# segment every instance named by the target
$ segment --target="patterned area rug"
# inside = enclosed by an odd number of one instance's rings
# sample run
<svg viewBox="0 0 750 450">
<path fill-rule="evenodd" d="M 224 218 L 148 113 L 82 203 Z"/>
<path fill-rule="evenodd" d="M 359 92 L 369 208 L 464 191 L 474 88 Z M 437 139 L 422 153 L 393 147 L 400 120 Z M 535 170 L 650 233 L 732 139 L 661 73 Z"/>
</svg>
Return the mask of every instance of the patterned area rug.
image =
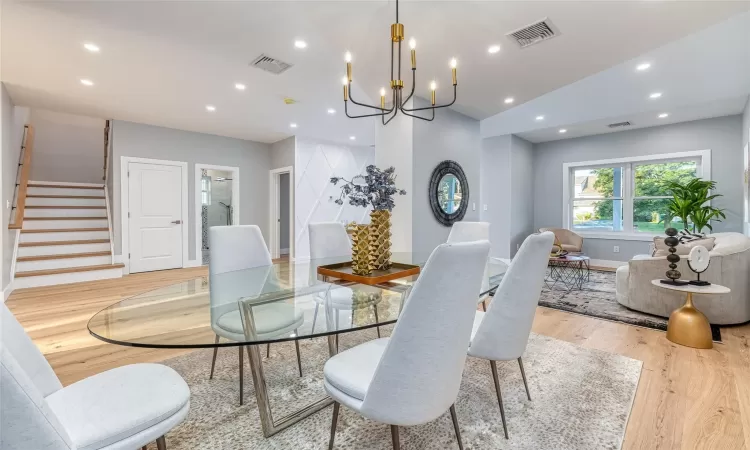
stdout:
<svg viewBox="0 0 750 450">
<path fill-rule="evenodd" d="M 629 309 L 617 302 L 615 297 L 616 289 L 616 276 L 615 272 L 591 270 L 589 281 L 584 282 L 582 290 L 573 290 L 569 292 L 559 289 L 550 290 L 547 286 L 543 287 L 539 305 L 551 308 L 643 327 L 666 331 L 668 319 Z M 720 328 L 715 325 L 711 325 L 713 340 L 721 343 L 721 335 Z"/>
<path fill-rule="evenodd" d="M 620 449 L 643 363 L 623 356 L 584 348 L 559 340 L 532 334 L 524 359 L 533 402 L 527 400 L 517 361 L 498 363 L 510 438 L 505 440 L 488 361 L 472 358 L 468 359 L 456 408 L 464 445 L 467 450 L 492 449 Z M 236 349 L 220 349 L 214 379 L 208 379 L 212 350 L 203 350 L 165 361 L 185 378 L 191 388 L 191 409 L 187 420 L 166 436 L 169 450 L 207 449 L 308 450 L 328 448 L 332 406 L 267 439 L 262 436 L 252 379 L 249 370 L 245 369 L 245 406 L 238 405 L 238 357 Z M 322 368 L 327 356 L 327 340 L 320 338 L 301 342 L 304 377 L 298 377 L 293 343 L 271 345 L 271 357 L 264 362 L 274 416 L 280 417 L 323 396 Z M 336 436 L 335 449 L 391 450 L 389 426 L 364 419 L 352 411 L 342 406 Z M 400 429 L 402 450 L 458 449 L 449 413 L 428 424 Z M 341 335 L 341 350 L 376 337 L 374 331 L 366 331 Z M 148 450 L 156 450 L 152 443 Z"/>
</svg>

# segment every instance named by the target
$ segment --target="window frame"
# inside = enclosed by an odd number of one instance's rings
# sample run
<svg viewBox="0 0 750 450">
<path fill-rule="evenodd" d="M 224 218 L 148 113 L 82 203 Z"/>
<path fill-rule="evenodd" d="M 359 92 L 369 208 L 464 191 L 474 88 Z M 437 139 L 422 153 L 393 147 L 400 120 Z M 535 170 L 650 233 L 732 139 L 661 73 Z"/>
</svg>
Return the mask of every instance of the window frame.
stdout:
<svg viewBox="0 0 750 450">
<path fill-rule="evenodd" d="M 634 200 L 643 199 L 672 198 L 667 196 L 645 196 L 635 197 L 635 166 L 693 160 L 697 162 L 696 173 L 699 178 L 710 179 L 711 175 L 711 149 L 701 150 L 659 154 L 645 156 L 563 163 L 563 204 L 562 219 L 563 227 L 572 231 L 586 238 L 603 239 L 628 240 L 651 241 L 656 234 L 635 231 L 633 222 Z M 573 229 L 573 209 L 575 197 L 575 170 L 607 168 L 608 167 L 623 167 L 622 191 L 621 197 L 601 198 L 605 200 L 623 200 L 623 231 L 581 231 Z"/>
</svg>

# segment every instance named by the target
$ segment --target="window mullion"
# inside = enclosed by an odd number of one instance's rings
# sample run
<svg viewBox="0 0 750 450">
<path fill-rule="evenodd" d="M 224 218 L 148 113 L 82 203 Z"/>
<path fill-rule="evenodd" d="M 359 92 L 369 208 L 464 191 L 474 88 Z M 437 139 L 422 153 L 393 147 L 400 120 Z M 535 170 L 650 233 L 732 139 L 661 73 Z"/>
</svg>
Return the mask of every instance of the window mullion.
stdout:
<svg viewBox="0 0 750 450">
<path fill-rule="evenodd" d="M 633 163 L 624 165 L 625 174 L 624 178 L 623 195 L 623 231 L 626 233 L 634 233 L 633 219 L 634 203 L 633 204 L 634 192 L 634 176 Z"/>
</svg>

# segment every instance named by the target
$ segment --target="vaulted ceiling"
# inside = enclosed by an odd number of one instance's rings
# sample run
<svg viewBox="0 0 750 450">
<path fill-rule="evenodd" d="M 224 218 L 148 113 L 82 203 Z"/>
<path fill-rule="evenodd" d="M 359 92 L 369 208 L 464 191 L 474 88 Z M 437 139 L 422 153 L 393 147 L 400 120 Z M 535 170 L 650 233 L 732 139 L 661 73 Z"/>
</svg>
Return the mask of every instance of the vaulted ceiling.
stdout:
<svg viewBox="0 0 750 450">
<path fill-rule="evenodd" d="M 394 1 L 290 2 L 4 2 L 2 12 L 1 77 L 16 104 L 107 118 L 113 118 L 272 143 L 293 133 L 343 142 L 355 135 L 358 144 L 374 143 L 375 121 L 344 118 L 340 79 L 344 73 L 343 52 L 353 52 L 355 93 L 361 99 L 375 98 L 389 78 L 389 25 L 396 20 Z M 439 101 L 448 97 L 450 57 L 458 58 L 459 99 L 453 108 L 480 120 L 513 109 L 553 91 L 624 62 L 750 9 L 750 2 L 718 1 L 617 1 L 436 2 L 412 1 L 400 3 L 400 21 L 405 24 L 407 37 L 416 37 L 418 66 L 417 94 L 427 97 L 429 80 L 437 79 Z M 560 30 L 560 36 L 522 50 L 504 34 L 546 17 Z M 249 68 L 248 63 L 263 53 L 295 65 L 279 76 Z M 85 42 L 93 42 L 102 49 L 95 55 L 82 49 Z M 307 42 L 306 49 L 294 48 L 295 39 Z M 491 55 L 487 50 L 490 45 L 500 45 L 500 51 Z M 94 81 L 93 87 L 79 84 L 82 77 Z M 404 47 L 403 66 L 408 67 L 408 51 Z M 297 104 L 285 105 L 284 97 L 294 98 Z M 236 90 L 235 83 L 246 84 L 245 91 Z M 514 104 L 504 104 L 505 97 L 514 97 Z M 215 112 L 206 112 L 205 105 L 215 105 Z M 402 76 L 409 85 L 408 69 Z"/>
</svg>

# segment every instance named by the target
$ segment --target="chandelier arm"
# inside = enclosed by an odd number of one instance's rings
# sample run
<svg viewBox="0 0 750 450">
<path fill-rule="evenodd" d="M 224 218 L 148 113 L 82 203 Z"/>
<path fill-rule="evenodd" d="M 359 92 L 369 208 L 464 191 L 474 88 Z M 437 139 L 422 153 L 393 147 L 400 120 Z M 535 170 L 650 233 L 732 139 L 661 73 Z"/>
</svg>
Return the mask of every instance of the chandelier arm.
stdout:
<svg viewBox="0 0 750 450">
<path fill-rule="evenodd" d="M 395 111 L 391 117 L 386 121 L 385 117 L 386 115 L 381 116 L 383 126 L 384 125 L 387 125 L 398 113 L 399 108 L 395 107 L 398 103 L 398 91 L 394 90 L 393 89 L 392 98 L 392 103 L 394 107 L 391 109 L 395 110 Z"/>
<path fill-rule="evenodd" d="M 411 91 L 408 97 L 400 104 L 400 108 L 403 108 L 406 104 L 412 97 L 415 91 L 415 85 L 416 77 L 415 72 L 416 74 L 416 70 L 414 67 L 412 70 L 413 75 L 413 79 Z"/>
<path fill-rule="evenodd" d="M 412 112 L 433 109 L 438 109 L 442 108 L 449 107 L 455 103 L 457 95 L 457 85 L 454 85 L 454 97 L 452 101 L 450 103 L 442 105 L 434 105 L 427 107 L 418 108 L 410 109 L 401 107 L 402 112 Z"/>
<path fill-rule="evenodd" d="M 392 116 L 387 120 L 386 121 L 383 117 L 383 125 L 387 125 L 390 121 L 394 119 L 398 113 L 398 111 L 400 110 L 396 109 Z"/>
<path fill-rule="evenodd" d="M 393 108 L 389 109 L 385 109 L 378 107 L 358 102 L 354 100 L 351 94 L 352 93 L 351 84 L 350 82 L 349 85 L 349 100 L 353 102 L 352 103 L 357 105 L 360 106 L 379 110 L 385 112 L 390 112 L 394 109 Z"/>
<path fill-rule="evenodd" d="M 347 117 L 352 118 L 362 118 L 367 117 L 384 116 L 390 113 L 388 112 L 379 113 L 360 115 L 350 115 L 348 112 L 348 102 L 345 102 L 345 113 Z"/>
<path fill-rule="evenodd" d="M 421 117 L 421 116 L 414 114 L 410 114 L 402 110 L 402 113 L 405 115 L 416 118 L 426 121 L 433 121 L 435 117 L 435 109 L 432 109 L 432 117 L 430 118 Z"/>
</svg>

